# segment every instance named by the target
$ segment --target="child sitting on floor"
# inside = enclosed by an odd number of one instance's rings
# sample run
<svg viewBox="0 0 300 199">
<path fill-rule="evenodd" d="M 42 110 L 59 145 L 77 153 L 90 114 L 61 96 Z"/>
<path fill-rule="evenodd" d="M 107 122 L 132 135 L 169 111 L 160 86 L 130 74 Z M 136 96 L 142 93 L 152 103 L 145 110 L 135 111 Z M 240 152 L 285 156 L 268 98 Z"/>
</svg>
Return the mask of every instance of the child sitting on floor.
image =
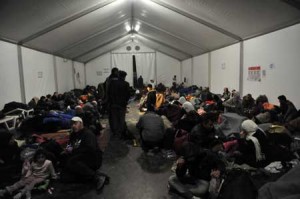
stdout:
<svg viewBox="0 0 300 199">
<path fill-rule="evenodd" d="M 19 181 L 12 185 L 0 190 L 0 197 L 4 196 L 7 193 L 11 194 L 15 191 L 20 190 L 18 189 L 23 188 L 12 198 L 14 199 L 18 199 L 22 198 L 23 195 L 26 195 L 26 199 L 31 199 L 31 191 L 34 187 L 36 185 L 43 182 L 51 175 L 52 179 L 56 179 L 57 177 L 52 163 L 50 160 L 46 159 L 45 151 L 42 149 L 38 149 L 35 153 L 33 160 L 31 163 L 27 160 L 25 160 L 23 165 L 22 172 L 22 177 Z"/>
</svg>

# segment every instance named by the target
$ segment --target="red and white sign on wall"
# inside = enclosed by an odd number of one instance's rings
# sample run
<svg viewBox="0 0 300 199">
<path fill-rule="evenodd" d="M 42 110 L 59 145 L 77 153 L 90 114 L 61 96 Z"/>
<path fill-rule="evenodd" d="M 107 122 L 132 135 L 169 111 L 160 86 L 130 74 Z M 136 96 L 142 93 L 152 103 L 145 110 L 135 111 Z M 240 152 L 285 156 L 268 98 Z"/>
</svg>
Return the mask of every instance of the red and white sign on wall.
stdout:
<svg viewBox="0 0 300 199">
<path fill-rule="evenodd" d="M 252 81 L 261 81 L 261 66 L 250 66 L 252 67 L 248 67 L 248 76 L 247 80 Z"/>
</svg>

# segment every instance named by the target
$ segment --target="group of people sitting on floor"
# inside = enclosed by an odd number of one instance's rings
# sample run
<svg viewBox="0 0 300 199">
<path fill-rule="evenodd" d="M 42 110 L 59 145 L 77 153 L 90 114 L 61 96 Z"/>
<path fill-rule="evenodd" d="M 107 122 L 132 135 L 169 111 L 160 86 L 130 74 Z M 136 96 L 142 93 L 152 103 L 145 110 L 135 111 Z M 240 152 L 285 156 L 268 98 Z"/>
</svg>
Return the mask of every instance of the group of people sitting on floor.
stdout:
<svg viewBox="0 0 300 199">
<path fill-rule="evenodd" d="M 34 98 L 29 104 L 34 110 L 34 114 L 22 120 L 18 128 L 14 134 L 1 127 L 0 138 L 1 142 L 0 147 L 0 169 L 1 177 L 0 181 L 1 185 L 8 185 L 12 176 L 21 177 L 19 181 L 0 190 L 0 198 L 6 195 L 14 195 L 14 199 L 22 198 L 24 195 L 27 199 L 31 198 L 31 191 L 38 186 L 46 184 L 49 185 L 49 181 L 58 180 L 64 182 L 91 182 L 95 183 L 96 189 L 101 190 L 105 184 L 109 183 L 109 177 L 99 170 L 102 164 L 102 152 L 101 143 L 99 143 L 103 127 L 100 122 L 100 116 L 96 98 L 92 95 L 93 88 L 88 88 L 77 96 L 74 91 L 59 95 L 55 92 L 53 96 L 42 97 L 36 102 Z M 45 133 L 60 134 L 56 131 L 63 129 L 69 130 L 71 132 L 64 142 L 58 142 L 44 138 Z M 17 103 L 9 103 L 6 108 Z M 18 142 L 15 141 L 15 136 L 18 136 Z M 60 135 L 54 138 L 61 139 Z M 56 176 L 56 172 L 60 174 Z M 20 139 L 25 141 L 19 141 Z"/>
<path fill-rule="evenodd" d="M 158 86 L 156 91 L 151 85 L 148 85 L 148 92 L 141 101 L 140 105 L 144 106 L 145 114 L 140 117 L 136 126 L 140 132 L 142 148 L 146 154 L 152 149 L 168 149 L 175 150 L 177 157 L 175 174 L 169 178 L 169 189 L 179 194 L 185 198 L 211 197 L 212 198 L 219 194 L 210 190 L 212 190 L 210 181 L 218 179 L 218 183 L 228 167 L 233 162 L 237 165 L 246 165 L 250 168 L 263 168 L 275 161 L 280 161 L 284 164 L 294 159 L 299 158 L 297 153 L 291 150 L 292 136 L 286 132 L 290 131 L 292 134 L 299 130 L 299 113 L 293 104 L 283 95 L 278 96 L 279 106 L 269 103 L 266 95 L 261 95 L 255 101 L 249 93 L 242 98 L 238 91 L 233 90 L 231 94 L 226 87 L 223 94 L 219 96 L 210 92 L 208 88 L 194 93 L 189 93 L 185 96 L 181 96 L 175 91 L 169 92 L 162 92 L 161 87 Z M 215 127 L 218 126 L 218 120 L 224 112 L 230 112 L 235 114 L 244 118 L 240 125 L 240 133 L 235 132 L 229 137 L 217 131 Z M 258 126 L 264 123 L 270 123 L 279 125 L 287 131 L 280 135 L 271 133 L 267 130 L 264 130 Z M 166 126 L 165 117 L 170 124 Z"/>
<path fill-rule="evenodd" d="M 141 91 L 146 94 L 141 101 L 140 110 L 147 110 L 139 119 L 136 126 L 140 133 L 141 147 L 146 154 L 153 149 L 163 149 L 175 151 L 177 157 L 175 174 L 170 177 L 168 182 L 170 189 L 187 198 L 207 197 L 209 195 L 213 197 L 218 194 L 216 187 L 212 188 L 212 180 L 219 181 L 231 161 L 239 165 L 246 164 L 253 168 L 264 167 L 274 161 L 287 162 L 296 157 L 289 148 L 290 140 L 286 143 L 281 142 L 268 132 L 261 129 L 257 124 L 266 123 L 278 123 L 285 127 L 291 132 L 299 131 L 299 114 L 294 105 L 283 95 L 278 97 L 280 105 L 278 106 L 269 103 L 267 97 L 263 95 L 254 100 L 250 93 L 242 98 L 238 91 L 233 90 L 231 93 L 226 87 L 222 95 L 217 95 L 210 92 L 208 88 L 202 89 L 195 86 L 191 88 L 178 87 L 174 86 L 169 89 L 160 83 L 155 89 L 150 83 L 145 91 Z M 31 164 L 24 160 L 22 178 L 17 183 L 0 190 L 0 196 L 7 194 L 15 194 L 14 199 L 21 198 L 24 194 L 27 199 L 32 198 L 30 193 L 34 186 L 49 177 L 57 178 L 54 172 L 55 168 L 61 170 L 59 179 L 65 182 L 84 181 L 95 182 L 97 189 L 101 189 L 109 178 L 99 171 L 102 161 L 102 153 L 97 139 L 100 135 L 103 128 L 100 121 L 103 106 L 108 107 L 109 120 L 113 134 L 125 135 L 126 126 L 125 117 L 128 102 L 130 95 L 130 89 L 125 80 L 126 74 L 114 69 L 102 88 L 105 92 L 100 95 L 95 87 L 87 86 L 81 94 L 76 96 L 76 91 L 66 93 L 62 95 L 55 93 L 39 99 L 33 98 L 29 104 L 35 111 L 35 115 L 24 120 L 20 126 L 22 132 L 35 132 L 56 131 L 62 128 L 72 128 L 68 143 L 55 158 L 43 149 L 38 149 L 30 159 Z M 241 124 L 241 131 L 228 138 L 215 130 L 219 116 L 223 111 L 236 113 L 247 117 Z M 6 135 L 5 149 L 10 149 L 9 153 L 0 153 L 0 170 L 8 164 L 14 164 L 20 160 L 20 152 L 10 133 L 2 132 Z"/>
</svg>

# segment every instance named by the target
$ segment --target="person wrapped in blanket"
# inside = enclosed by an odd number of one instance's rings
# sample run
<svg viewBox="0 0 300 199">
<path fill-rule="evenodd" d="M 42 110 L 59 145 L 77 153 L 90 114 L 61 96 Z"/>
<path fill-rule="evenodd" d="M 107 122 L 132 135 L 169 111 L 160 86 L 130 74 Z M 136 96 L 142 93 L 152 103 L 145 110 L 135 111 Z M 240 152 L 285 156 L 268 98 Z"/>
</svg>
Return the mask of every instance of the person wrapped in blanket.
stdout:
<svg viewBox="0 0 300 199">
<path fill-rule="evenodd" d="M 218 179 L 222 174 L 225 170 L 225 165 L 218 153 L 220 151 L 223 149 L 222 142 L 216 139 L 210 145 L 208 149 L 203 148 L 196 143 L 197 142 L 190 141 L 184 144 L 183 149 L 182 155 L 177 161 L 176 174 L 171 176 L 168 181 L 169 185 L 170 191 L 177 193 L 183 197 L 189 199 L 193 199 L 205 197 L 209 196 L 210 182 L 213 178 Z"/>
<path fill-rule="evenodd" d="M 43 182 L 50 177 L 55 180 L 57 177 L 55 170 L 51 161 L 47 159 L 46 158 L 46 154 L 44 150 L 42 149 L 38 149 L 35 153 L 34 155 L 31 164 L 29 160 L 24 161 L 23 167 L 22 170 L 22 178 L 17 182 L 10 186 L 5 187 L 5 189 L 0 190 L 0 197 L 4 196 L 6 194 L 12 194 L 19 190 L 20 191 L 16 194 L 15 194 L 13 198 L 15 199 L 19 199 L 23 197 L 25 194 L 26 198 L 26 199 L 30 199 L 31 197 L 31 192 L 35 185 L 39 184 Z"/>
</svg>

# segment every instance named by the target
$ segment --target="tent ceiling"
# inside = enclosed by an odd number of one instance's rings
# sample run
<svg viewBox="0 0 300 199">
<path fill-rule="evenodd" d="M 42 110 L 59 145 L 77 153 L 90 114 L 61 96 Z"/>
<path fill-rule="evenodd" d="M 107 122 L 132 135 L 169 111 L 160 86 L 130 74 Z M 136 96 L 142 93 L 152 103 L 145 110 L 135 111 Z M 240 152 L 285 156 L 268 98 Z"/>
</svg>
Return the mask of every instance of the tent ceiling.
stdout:
<svg viewBox="0 0 300 199">
<path fill-rule="evenodd" d="M 3 0 L 0 5 L 0 39 L 81 62 L 86 62 L 125 44 L 133 33 L 137 35 L 136 40 L 149 47 L 180 60 L 195 56 L 247 39 L 274 31 L 300 22 L 299 0 L 230 0 L 226 1 L 214 0 L 207 1 L 203 0 L 50 0 Z M 126 31 L 126 23 L 133 28 L 138 22 L 141 27 L 139 31 Z"/>
</svg>

